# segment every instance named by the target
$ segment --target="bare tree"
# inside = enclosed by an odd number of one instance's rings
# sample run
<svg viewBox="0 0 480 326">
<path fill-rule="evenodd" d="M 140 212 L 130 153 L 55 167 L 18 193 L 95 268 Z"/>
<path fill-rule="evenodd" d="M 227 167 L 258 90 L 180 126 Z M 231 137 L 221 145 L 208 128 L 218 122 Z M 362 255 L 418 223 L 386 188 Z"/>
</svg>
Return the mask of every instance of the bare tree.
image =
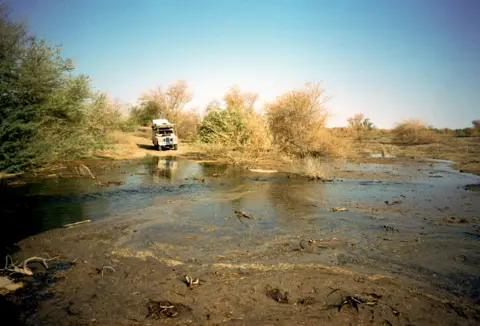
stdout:
<svg viewBox="0 0 480 326">
<path fill-rule="evenodd" d="M 174 123 L 178 123 L 179 115 L 184 109 L 186 104 L 192 101 L 193 93 L 188 90 L 188 84 L 184 81 L 178 81 L 171 84 L 165 92 L 161 87 L 159 87 L 144 94 L 140 98 L 140 108 L 136 109 L 150 119 L 158 118 L 162 117 L 167 119 Z"/>
<path fill-rule="evenodd" d="M 258 94 L 254 93 L 246 92 L 241 92 L 238 86 L 233 86 L 224 96 L 224 100 L 227 106 L 227 107 L 251 110 L 254 108 L 254 105 L 258 98 Z"/>
</svg>

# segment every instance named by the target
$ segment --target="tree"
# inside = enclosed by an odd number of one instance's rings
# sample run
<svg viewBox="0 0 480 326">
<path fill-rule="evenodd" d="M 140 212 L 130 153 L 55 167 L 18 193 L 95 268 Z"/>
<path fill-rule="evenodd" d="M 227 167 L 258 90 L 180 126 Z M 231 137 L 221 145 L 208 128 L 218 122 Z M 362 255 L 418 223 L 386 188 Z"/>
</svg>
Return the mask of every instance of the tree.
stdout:
<svg viewBox="0 0 480 326">
<path fill-rule="evenodd" d="M 16 172 L 54 160 L 86 155 L 93 149 L 101 147 L 107 133 L 113 124 L 102 126 L 101 131 L 92 129 L 94 122 L 102 120 L 107 110 L 95 111 L 99 104 L 99 95 L 91 92 L 90 80 L 84 75 L 72 76 L 73 66 L 71 60 L 61 57 L 61 49 L 33 36 L 28 36 L 25 25 L 16 23 L 11 20 L 5 7 L 0 8 L 0 171 Z"/>
<path fill-rule="evenodd" d="M 255 101 L 259 97 L 255 94 L 246 92 L 241 92 L 238 87 L 233 87 L 223 96 L 225 107 L 221 108 L 222 104 L 217 101 L 213 101 L 208 104 L 206 110 L 207 113 L 202 122 L 199 128 L 198 137 L 201 142 L 213 144 L 219 144 L 230 150 L 239 151 L 256 148 L 262 150 L 270 146 L 270 137 L 265 122 L 262 117 L 253 110 Z"/>
<path fill-rule="evenodd" d="M 350 128 L 351 128 L 357 131 L 367 131 L 371 130 L 375 128 L 374 124 L 370 121 L 370 119 L 365 117 L 362 113 L 358 113 L 354 115 L 354 116 L 347 119 Z"/>
<path fill-rule="evenodd" d="M 159 87 L 150 91 L 140 97 L 140 106 L 136 109 L 134 114 L 139 118 L 139 122 L 144 125 L 153 119 L 164 118 L 173 123 L 179 123 L 178 119 L 180 114 L 188 103 L 191 102 L 193 95 L 188 89 L 188 84 L 184 81 L 178 81 L 171 84 L 165 92 L 161 87 Z"/>
<path fill-rule="evenodd" d="M 474 129 L 476 130 L 480 130 L 480 119 L 478 120 L 473 120 L 472 123 Z"/>
<path fill-rule="evenodd" d="M 302 89 L 291 91 L 281 96 L 274 102 L 267 106 L 267 117 L 270 129 L 274 138 L 275 143 L 283 150 L 296 153 L 302 155 L 312 154 L 321 155 L 323 151 L 325 125 L 329 115 L 324 105 L 327 99 L 322 88 L 318 84 L 306 83 Z"/>
</svg>

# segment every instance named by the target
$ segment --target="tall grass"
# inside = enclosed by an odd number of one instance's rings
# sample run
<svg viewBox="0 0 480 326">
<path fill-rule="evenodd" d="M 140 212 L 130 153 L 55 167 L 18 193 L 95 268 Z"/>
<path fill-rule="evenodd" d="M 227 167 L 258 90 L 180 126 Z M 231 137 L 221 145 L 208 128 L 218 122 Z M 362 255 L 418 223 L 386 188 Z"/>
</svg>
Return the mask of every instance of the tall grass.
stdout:
<svg viewBox="0 0 480 326">
<path fill-rule="evenodd" d="M 296 160 L 292 163 L 294 172 L 299 174 L 305 176 L 316 179 L 322 179 L 326 177 L 325 169 L 323 164 L 318 157 L 307 156 Z"/>
</svg>

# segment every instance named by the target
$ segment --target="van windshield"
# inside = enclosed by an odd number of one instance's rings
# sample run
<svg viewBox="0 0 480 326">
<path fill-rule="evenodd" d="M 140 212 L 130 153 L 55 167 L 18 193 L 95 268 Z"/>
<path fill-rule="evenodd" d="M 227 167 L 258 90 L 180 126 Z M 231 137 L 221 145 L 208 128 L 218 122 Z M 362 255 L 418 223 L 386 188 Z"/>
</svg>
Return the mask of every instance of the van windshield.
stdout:
<svg viewBox="0 0 480 326">
<path fill-rule="evenodd" d="M 173 134 L 173 129 L 157 129 L 156 132 L 156 134 L 161 135 L 169 135 Z"/>
</svg>

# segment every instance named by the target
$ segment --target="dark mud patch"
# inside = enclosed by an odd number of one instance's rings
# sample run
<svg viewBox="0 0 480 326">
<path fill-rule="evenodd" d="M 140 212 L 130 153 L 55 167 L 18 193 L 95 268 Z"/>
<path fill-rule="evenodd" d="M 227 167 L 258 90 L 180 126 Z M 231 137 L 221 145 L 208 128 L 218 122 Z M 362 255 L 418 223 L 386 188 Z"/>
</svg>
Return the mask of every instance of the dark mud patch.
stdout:
<svg viewBox="0 0 480 326">
<path fill-rule="evenodd" d="M 473 191 L 477 192 L 480 191 L 480 184 L 470 184 L 465 186 L 465 190 Z"/>
</svg>

